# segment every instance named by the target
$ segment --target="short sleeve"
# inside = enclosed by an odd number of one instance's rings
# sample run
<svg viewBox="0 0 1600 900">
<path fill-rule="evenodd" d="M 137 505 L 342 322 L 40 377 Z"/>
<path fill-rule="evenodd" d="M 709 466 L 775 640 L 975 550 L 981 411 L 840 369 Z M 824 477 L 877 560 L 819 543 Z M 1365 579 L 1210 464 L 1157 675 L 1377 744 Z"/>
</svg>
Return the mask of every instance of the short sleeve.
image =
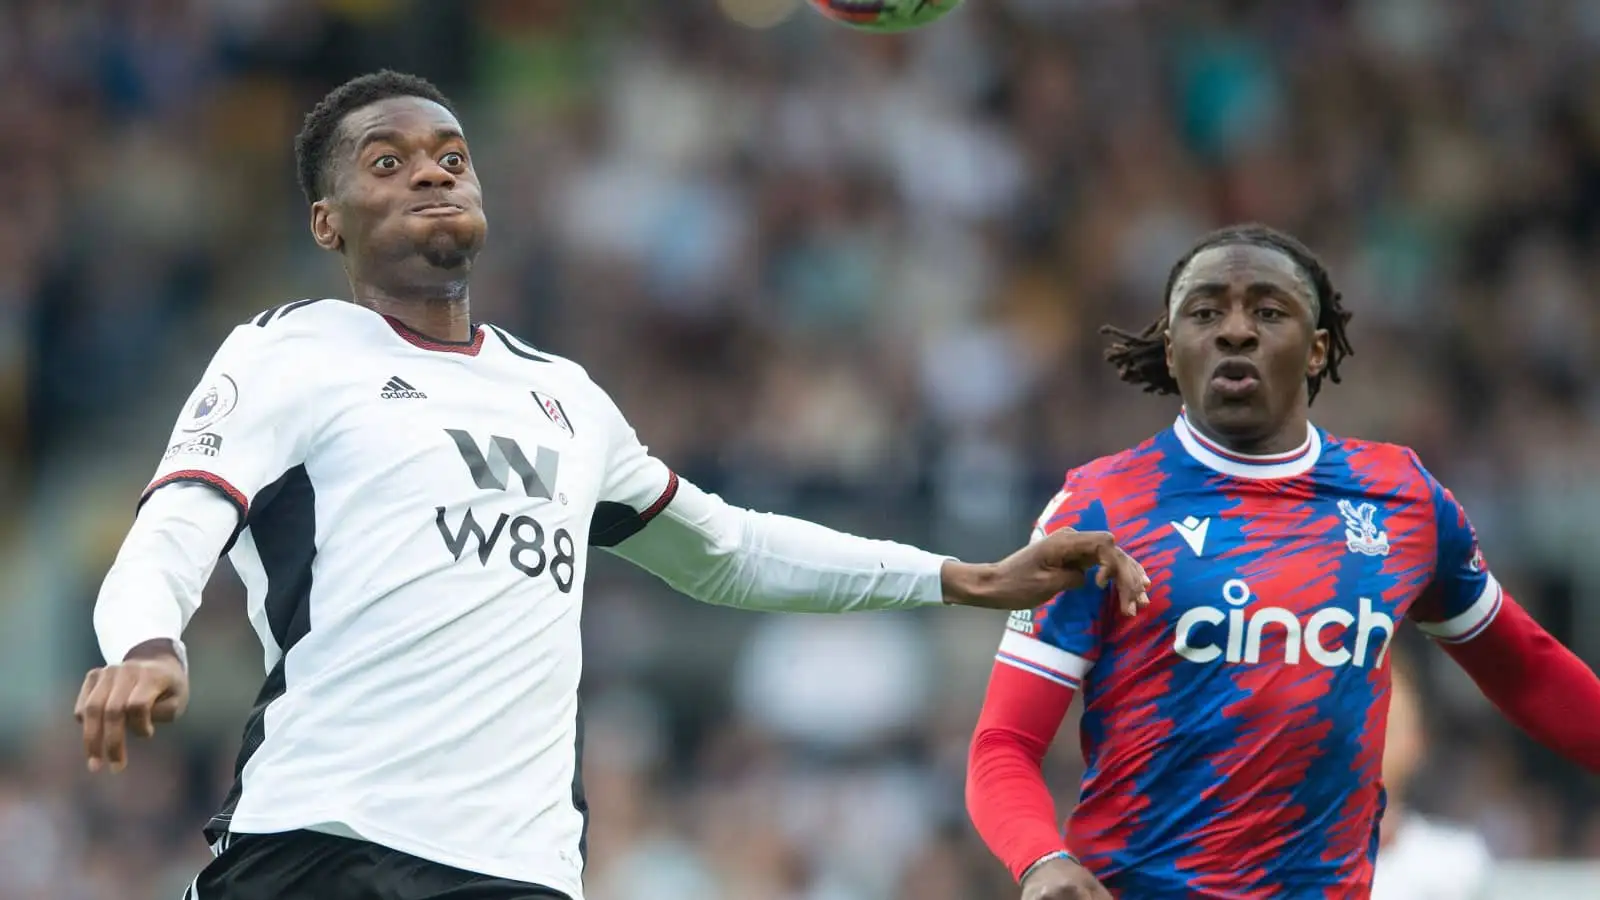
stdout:
<svg viewBox="0 0 1600 900">
<path fill-rule="evenodd" d="M 1486 564 L 1473 527 L 1464 509 L 1452 494 L 1424 470 L 1436 515 L 1437 557 L 1432 580 L 1423 595 L 1411 609 L 1410 616 L 1424 633 L 1441 642 L 1458 643 L 1467 641 L 1483 631 L 1494 619 L 1502 605 L 1502 590 Z"/>
<path fill-rule="evenodd" d="M 177 417 L 167 448 L 151 481 L 141 496 L 140 505 L 156 490 L 175 483 L 200 483 L 215 489 L 237 507 L 242 521 L 257 493 L 305 458 L 301 439 L 307 412 L 286 384 L 287 374 L 300 368 L 295 360 L 281 358 L 284 350 L 259 328 L 250 324 L 239 327 L 223 342 Z"/>
<path fill-rule="evenodd" d="M 1089 572 L 1084 587 L 1061 593 L 1036 610 L 1012 613 L 995 659 L 1000 663 L 1021 669 L 1076 690 L 1099 654 L 1100 623 L 1109 593 L 1094 585 L 1094 571 Z M 1033 540 L 1039 540 L 1059 529 L 1108 530 L 1107 516 L 1101 501 L 1069 479 L 1066 487 L 1049 502 L 1034 525 Z"/>
<path fill-rule="evenodd" d="M 601 488 L 590 528 L 589 545 L 606 548 L 614 547 L 641 530 L 674 500 L 678 490 L 678 476 L 663 462 L 651 455 L 610 397 L 596 387 L 600 404 L 606 412 L 608 450 Z"/>
</svg>

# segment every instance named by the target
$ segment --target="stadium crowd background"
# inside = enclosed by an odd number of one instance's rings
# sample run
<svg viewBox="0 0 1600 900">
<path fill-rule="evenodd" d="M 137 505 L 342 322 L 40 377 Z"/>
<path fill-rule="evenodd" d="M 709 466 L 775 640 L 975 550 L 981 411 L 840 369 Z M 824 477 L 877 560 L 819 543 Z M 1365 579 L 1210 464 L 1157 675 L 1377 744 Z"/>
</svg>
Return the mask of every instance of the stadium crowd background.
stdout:
<svg viewBox="0 0 1600 900">
<path fill-rule="evenodd" d="M 344 293 L 338 265 L 310 242 L 289 158 L 301 114 L 346 76 L 386 65 L 433 77 L 461 105 L 494 226 L 473 294 L 475 312 L 590 368 L 664 460 L 732 500 L 978 559 L 1016 546 L 1066 468 L 1141 439 L 1170 420 L 1174 406 L 1117 385 L 1098 355 L 1101 322 L 1141 326 L 1157 312 L 1168 265 L 1198 233 L 1228 221 L 1257 218 L 1296 231 L 1324 256 L 1358 316 L 1347 383 L 1323 394 L 1315 419 L 1333 430 L 1413 445 L 1471 509 L 1497 572 L 1556 634 L 1600 662 L 1600 114 L 1600 6 L 1575 0 L 1276 0 L 1270 4 L 981 0 L 911 39 L 871 39 L 822 23 L 792 0 L 437 0 L 9 0 L 0 6 L 0 113 L 8 214 L 0 218 L 0 561 L 0 899 L 139 900 L 175 897 L 206 857 L 197 827 L 221 795 L 261 668 L 238 585 L 224 565 L 191 632 L 195 703 L 182 726 L 136 749 L 127 775 L 86 778 L 69 700 L 96 654 L 89 622 L 94 595 L 181 401 L 224 332 L 255 311 L 300 297 Z M 609 560 L 596 565 L 587 614 L 591 879 L 594 900 L 957 900 L 1014 895 L 972 834 L 961 807 L 962 756 L 1002 621 L 990 614 L 788 619 L 701 608 Z M 1600 858 L 1596 786 L 1513 734 L 1436 651 L 1422 649 L 1436 750 L 1415 802 L 1478 828 L 1501 858 Z M 1076 741 L 1064 733 L 1050 765 L 1063 799 L 1077 776 Z"/>
</svg>

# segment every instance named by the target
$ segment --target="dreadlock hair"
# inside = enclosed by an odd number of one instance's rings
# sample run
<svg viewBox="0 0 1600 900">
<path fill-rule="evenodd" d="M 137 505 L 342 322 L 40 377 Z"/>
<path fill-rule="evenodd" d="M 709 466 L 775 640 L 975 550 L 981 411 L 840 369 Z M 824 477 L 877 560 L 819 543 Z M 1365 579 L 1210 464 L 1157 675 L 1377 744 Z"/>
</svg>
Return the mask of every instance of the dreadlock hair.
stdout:
<svg viewBox="0 0 1600 900">
<path fill-rule="evenodd" d="M 1100 333 L 1115 339 L 1105 352 L 1105 359 L 1115 367 L 1122 381 L 1141 386 L 1146 393 L 1173 395 L 1179 393 L 1179 387 L 1166 366 L 1165 337 L 1169 324 L 1167 305 L 1177 281 L 1196 255 L 1208 249 L 1221 246 L 1250 245 L 1278 251 L 1292 259 L 1310 279 L 1317 297 L 1319 310 L 1316 328 L 1327 330 L 1330 340 L 1327 362 L 1322 373 L 1308 377 L 1309 400 L 1315 401 L 1325 376 L 1334 383 L 1340 382 L 1339 366 L 1342 360 L 1354 352 L 1345 330 L 1353 315 L 1342 307 L 1342 297 L 1334 288 L 1327 270 L 1314 253 L 1293 236 L 1264 225 L 1252 223 L 1225 227 L 1207 234 L 1176 262 L 1170 271 L 1162 298 L 1163 314 L 1138 334 L 1108 325 L 1101 328 Z"/>
<path fill-rule="evenodd" d="M 453 105 L 436 86 L 421 77 L 388 70 L 383 70 L 351 79 L 325 95 L 307 115 L 295 141 L 295 152 L 299 185 L 309 203 L 314 203 L 332 191 L 330 158 L 337 141 L 342 120 L 351 112 L 376 102 L 397 97 L 414 97 L 432 101 L 455 113 Z"/>
</svg>

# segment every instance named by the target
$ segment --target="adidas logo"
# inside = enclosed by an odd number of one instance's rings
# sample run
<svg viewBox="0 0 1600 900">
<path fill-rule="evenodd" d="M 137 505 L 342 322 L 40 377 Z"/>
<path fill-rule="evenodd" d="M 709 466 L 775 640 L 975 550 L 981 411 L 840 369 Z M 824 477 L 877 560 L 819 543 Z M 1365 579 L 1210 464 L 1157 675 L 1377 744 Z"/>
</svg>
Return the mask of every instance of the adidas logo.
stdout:
<svg viewBox="0 0 1600 900">
<path fill-rule="evenodd" d="M 380 395 L 380 399 L 426 399 L 426 394 L 416 389 L 398 376 L 394 376 L 389 379 L 382 389 Z"/>
</svg>

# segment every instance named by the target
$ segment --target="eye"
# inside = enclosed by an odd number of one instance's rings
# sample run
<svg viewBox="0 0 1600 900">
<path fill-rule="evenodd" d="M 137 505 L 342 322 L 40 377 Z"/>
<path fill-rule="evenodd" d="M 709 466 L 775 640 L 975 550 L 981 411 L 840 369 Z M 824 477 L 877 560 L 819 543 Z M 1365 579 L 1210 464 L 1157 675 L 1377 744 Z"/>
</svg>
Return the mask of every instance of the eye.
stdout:
<svg viewBox="0 0 1600 900">
<path fill-rule="evenodd" d="M 1270 322 L 1281 321 L 1288 318 L 1288 313 L 1280 308 L 1269 306 L 1265 306 L 1258 309 L 1257 313 L 1258 317 Z"/>
<path fill-rule="evenodd" d="M 1205 323 L 1213 321 L 1221 316 L 1221 311 L 1217 309 L 1209 307 L 1199 307 L 1190 311 L 1189 316 L 1197 322 Z"/>
<path fill-rule="evenodd" d="M 453 151 L 446 154 L 441 160 L 441 164 L 450 168 L 458 168 L 464 166 L 466 162 L 464 153 Z"/>
<path fill-rule="evenodd" d="M 399 158 L 392 154 L 386 154 L 379 157 L 373 162 L 373 166 L 381 171 L 394 171 L 400 168 L 401 162 Z"/>
</svg>

